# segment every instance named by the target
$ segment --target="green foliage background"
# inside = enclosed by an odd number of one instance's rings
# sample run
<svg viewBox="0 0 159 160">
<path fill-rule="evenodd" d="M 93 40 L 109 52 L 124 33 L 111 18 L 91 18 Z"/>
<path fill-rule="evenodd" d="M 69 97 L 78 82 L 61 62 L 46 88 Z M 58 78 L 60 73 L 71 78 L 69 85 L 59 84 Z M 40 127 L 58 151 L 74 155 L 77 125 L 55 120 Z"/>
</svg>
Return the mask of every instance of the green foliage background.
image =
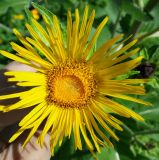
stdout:
<svg viewBox="0 0 159 160">
<path fill-rule="evenodd" d="M 138 55 L 142 55 L 145 57 L 141 65 L 134 71 L 122 76 L 121 78 L 125 77 L 142 78 L 151 78 L 152 80 L 145 86 L 147 91 L 146 95 L 139 98 L 141 98 L 152 103 L 154 107 L 147 107 L 121 100 L 119 102 L 127 106 L 140 114 L 145 118 L 145 122 L 143 123 L 138 122 L 131 119 L 125 119 L 118 117 L 126 124 L 123 125 L 124 131 L 116 134 L 120 137 L 120 142 L 114 142 L 115 148 L 111 149 L 102 148 L 102 152 L 96 155 L 99 160 L 159 160 L 159 101 L 159 61 L 159 1 L 157 0 L 81 0 L 36 0 L 35 2 L 44 7 L 50 10 L 60 18 L 62 28 L 65 30 L 67 9 L 71 9 L 73 12 L 76 7 L 78 7 L 82 16 L 83 10 L 86 4 L 89 4 L 90 9 L 96 9 L 96 16 L 92 31 L 92 35 L 97 26 L 107 14 L 109 17 L 109 22 L 102 32 L 97 43 L 97 47 L 101 45 L 105 41 L 113 37 L 118 34 L 123 33 L 127 36 L 132 34 L 131 39 L 138 38 L 139 40 L 138 45 L 141 49 Z M 25 28 L 25 21 L 28 20 L 27 15 L 23 9 L 26 8 L 32 10 L 31 1 L 27 0 L 0 0 L 0 49 L 12 51 L 9 42 L 14 41 L 18 42 L 16 37 L 13 34 L 12 29 L 16 28 L 23 33 L 24 36 L 28 34 Z M 51 160 L 92 160 L 94 159 L 87 149 L 75 152 L 73 148 L 73 139 L 68 140 L 66 139 L 61 148 L 56 148 L 55 156 Z M 0 56 L 0 68 L 2 68 L 10 61 L 4 57 Z M 18 19 L 14 17 L 18 15 L 23 15 L 25 19 Z"/>
</svg>

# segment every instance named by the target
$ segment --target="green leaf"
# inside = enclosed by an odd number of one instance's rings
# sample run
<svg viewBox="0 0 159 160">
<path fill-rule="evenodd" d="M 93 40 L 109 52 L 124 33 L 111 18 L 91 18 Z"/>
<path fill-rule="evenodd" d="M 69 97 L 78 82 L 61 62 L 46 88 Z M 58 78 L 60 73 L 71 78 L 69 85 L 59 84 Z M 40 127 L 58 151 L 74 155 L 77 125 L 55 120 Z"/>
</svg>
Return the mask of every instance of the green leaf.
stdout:
<svg viewBox="0 0 159 160">
<path fill-rule="evenodd" d="M 149 56 L 148 52 L 146 48 L 145 48 L 141 50 L 140 49 L 139 56 L 143 56 L 145 58 L 143 59 L 149 60 Z"/>
<path fill-rule="evenodd" d="M 119 12 L 121 8 L 121 0 L 105 0 L 106 4 L 106 6 L 104 10 L 106 11 L 106 13 L 110 18 L 110 19 L 114 24 L 116 20 Z"/>
<path fill-rule="evenodd" d="M 152 63 L 158 63 L 159 61 L 159 57 L 158 59 L 159 55 L 159 47 L 158 47 L 153 54 L 150 60 Z"/>
<path fill-rule="evenodd" d="M 52 19 L 54 14 L 52 12 L 48 10 L 44 7 L 33 2 L 32 3 L 33 7 L 37 9 L 41 14 L 41 15 L 45 15 L 49 21 L 52 26 L 53 26 L 53 22 Z"/>
<path fill-rule="evenodd" d="M 159 108 L 152 108 L 145 111 L 141 112 L 140 113 L 141 117 L 142 116 L 147 120 L 153 120 L 159 122 L 159 117 L 158 119 L 159 115 Z"/>
<path fill-rule="evenodd" d="M 9 7 L 11 7 L 15 9 L 16 10 L 21 10 L 25 8 L 23 7 L 28 7 L 29 5 L 29 1 L 27 0 L 1 0 L 0 3 L 0 14 L 2 14 L 6 13 Z"/>
<path fill-rule="evenodd" d="M 25 8 L 25 10 L 28 20 L 29 24 L 32 24 L 31 20 L 33 17 L 33 15 L 32 14 L 28 8 Z"/>
<path fill-rule="evenodd" d="M 132 1 L 128 0 L 123 0 L 122 3 L 122 8 L 125 12 L 129 14 L 136 20 L 140 21 L 144 21 L 151 20 L 150 16 L 149 16 L 140 9 L 133 4 Z"/>
<path fill-rule="evenodd" d="M 152 79 L 151 80 L 151 81 L 147 83 L 154 88 L 155 88 L 159 89 L 159 79 L 158 78 L 154 79 L 156 78 Z"/>
<path fill-rule="evenodd" d="M 97 159 L 102 160 L 120 160 L 120 159 L 119 155 L 117 151 L 111 148 L 107 149 L 108 148 L 102 148 L 101 153 L 97 153 L 97 155 L 96 153 Z M 90 160 L 94 160 L 92 157 Z"/>
<path fill-rule="evenodd" d="M 117 80 L 121 80 L 129 78 L 131 76 L 132 76 L 136 75 L 140 73 L 140 71 L 137 71 L 134 70 L 130 71 L 125 74 L 121 75 L 116 78 Z"/>
<path fill-rule="evenodd" d="M 129 155 L 120 155 L 121 160 L 133 160 L 129 158 Z"/>
<path fill-rule="evenodd" d="M 49 46 L 49 44 L 46 38 L 41 34 L 40 30 L 37 30 L 36 26 L 32 23 L 33 16 L 32 15 L 30 11 L 26 8 L 25 11 L 27 15 L 28 19 L 28 22 L 32 27 L 36 33 L 40 36 L 42 41 L 47 45 Z M 53 25 L 53 19 L 52 21 L 53 15 L 54 14 L 43 7 L 39 5 L 32 2 L 33 5 L 41 14 L 46 16 L 50 23 L 51 24 Z"/>
</svg>

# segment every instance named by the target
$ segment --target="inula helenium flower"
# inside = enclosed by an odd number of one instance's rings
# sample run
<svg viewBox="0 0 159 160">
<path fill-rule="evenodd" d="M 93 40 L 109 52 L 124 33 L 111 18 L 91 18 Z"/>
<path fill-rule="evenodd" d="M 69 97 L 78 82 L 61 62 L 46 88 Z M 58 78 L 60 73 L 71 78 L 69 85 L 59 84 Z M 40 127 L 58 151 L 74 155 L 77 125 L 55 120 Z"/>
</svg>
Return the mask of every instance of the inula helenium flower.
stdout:
<svg viewBox="0 0 159 160">
<path fill-rule="evenodd" d="M 21 46 L 13 42 L 11 43 L 12 47 L 17 53 L 16 55 L 0 50 L 1 54 L 13 60 L 30 66 L 36 69 L 36 73 L 20 71 L 12 71 L 4 72 L 10 82 L 16 81 L 18 86 L 29 86 L 33 87 L 29 90 L 12 94 L 0 96 L 0 100 L 15 98 L 21 99 L 14 104 L 7 106 L 1 106 L 1 110 L 5 112 L 27 108 L 34 106 L 31 112 L 22 119 L 19 124 L 20 128 L 11 138 L 8 142 L 12 142 L 26 130 L 31 130 L 24 143 L 24 147 L 30 139 L 35 133 L 44 120 L 46 120 L 43 129 L 38 137 L 38 141 L 42 146 L 44 142 L 44 138 L 47 132 L 51 132 L 50 139 L 50 143 L 52 154 L 57 144 L 61 145 L 64 137 L 74 136 L 74 143 L 75 149 L 82 150 L 82 144 L 81 139 L 83 138 L 90 152 L 94 150 L 100 151 L 100 146 L 113 146 L 107 137 L 103 132 L 103 130 L 107 131 L 111 137 L 118 141 L 119 139 L 111 128 L 113 127 L 118 130 L 122 131 L 122 122 L 115 117 L 116 114 L 128 118 L 132 117 L 137 120 L 143 121 L 142 117 L 133 111 L 114 101 L 112 97 L 118 98 L 146 105 L 151 105 L 141 100 L 132 97 L 129 95 L 144 95 L 145 91 L 142 84 L 148 80 L 138 79 L 129 79 L 119 80 L 117 77 L 130 71 L 140 64 L 143 57 L 141 56 L 132 60 L 129 57 L 137 53 L 139 50 L 138 48 L 128 51 L 138 40 L 134 40 L 121 48 L 117 50 L 119 45 L 124 44 L 125 40 L 121 41 L 123 34 L 119 35 L 108 41 L 103 43 L 101 47 L 94 51 L 94 46 L 98 37 L 104 26 L 108 22 L 108 17 L 104 18 L 97 28 L 93 36 L 89 38 L 95 15 L 94 9 L 88 19 L 88 7 L 86 6 L 82 20 L 80 18 L 78 9 L 75 10 L 75 20 L 72 20 L 71 14 L 68 10 L 67 22 L 66 41 L 61 30 L 57 17 L 54 15 L 51 23 L 44 15 L 45 28 L 32 18 L 32 25 L 25 24 L 31 36 L 25 38 L 14 28 L 14 32 L 24 46 Z M 120 43 L 113 48 L 114 44 L 120 40 Z"/>
</svg>

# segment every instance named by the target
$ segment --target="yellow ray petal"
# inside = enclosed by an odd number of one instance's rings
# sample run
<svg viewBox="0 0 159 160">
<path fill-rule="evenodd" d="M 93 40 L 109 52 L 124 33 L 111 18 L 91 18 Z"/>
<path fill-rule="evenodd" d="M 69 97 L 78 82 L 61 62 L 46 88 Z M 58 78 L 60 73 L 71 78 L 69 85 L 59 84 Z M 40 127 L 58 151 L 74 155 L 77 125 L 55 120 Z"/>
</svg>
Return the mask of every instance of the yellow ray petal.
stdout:
<svg viewBox="0 0 159 160">
<path fill-rule="evenodd" d="M 95 106 L 94 104 L 95 113 L 96 111 L 97 115 L 99 115 L 102 119 L 103 117 L 103 120 L 112 126 L 116 129 L 122 131 L 123 131 L 123 130 L 118 123 L 113 122 L 110 117 L 111 115 L 104 112 L 103 109 L 100 108 L 97 103 L 93 102 L 97 105 Z"/>
<path fill-rule="evenodd" d="M 26 126 L 35 121 L 43 112 L 46 108 L 45 109 L 46 103 L 44 102 L 42 103 L 41 103 L 38 105 L 33 109 L 32 110 L 29 114 L 28 114 L 20 121 L 19 126 Z"/>
<path fill-rule="evenodd" d="M 101 103 L 101 104 L 105 104 L 104 105 L 109 107 L 115 110 L 117 114 L 124 116 L 123 115 L 123 114 L 128 115 L 130 116 L 128 117 L 131 117 L 137 120 L 144 121 L 144 119 L 138 114 L 131 110 L 120 104 L 105 97 L 98 97 L 97 101 Z"/>
<path fill-rule="evenodd" d="M 103 93 L 110 93 L 108 92 L 113 93 L 125 94 L 129 94 L 144 95 L 145 93 L 145 91 L 144 86 L 132 86 L 121 83 L 115 82 L 111 82 L 111 80 L 106 81 L 102 82 L 98 85 L 98 92 L 105 94 Z"/>
<path fill-rule="evenodd" d="M 106 99 L 100 96 L 95 98 L 96 103 L 98 106 L 99 107 L 105 111 L 105 109 L 108 114 L 109 113 L 114 113 L 127 118 L 130 118 L 131 116 L 127 111 L 127 110 L 122 109 L 124 108 L 118 107 L 117 107 L 110 102 L 109 103 L 109 99 Z M 108 109 L 110 111 L 108 112 L 107 111 Z"/>
<path fill-rule="evenodd" d="M 108 52 L 107 52 L 110 47 L 120 39 L 123 37 L 123 34 L 121 34 L 117 36 L 112 39 L 111 39 L 106 42 L 99 48 L 98 48 L 90 59 L 90 61 L 93 61 L 93 63 L 97 63 L 98 61 L 102 61 L 104 57 L 104 61 L 105 60 Z"/>
<path fill-rule="evenodd" d="M 9 80 L 7 81 L 27 81 L 40 83 L 41 81 L 42 85 L 45 81 L 46 83 L 46 76 L 44 74 L 40 73 L 31 72 L 23 71 L 8 71 L 4 73 L 6 74 L 4 75 L 9 76 L 15 76 L 7 79 Z"/>
<path fill-rule="evenodd" d="M 0 95 L 0 100 L 9 99 L 21 97 L 20 96 L 24 93 L 26 92 L 18 92 L 20 93 L 16 93 L 5 95 Z"/>
<path fill-rule="evenodd" d="M 55 26 L 58 37 L 62 45 L 64 46 L 63 38 L 60 26 L 58 20 L 57 16 L 53 16 L 53 18 L 54 26 Z"/>
<path fill-rule="evenodd" d="M 52 64 L 56 64 L 56 59 L 54 55 L 54 53 L 51 53 L 53 52 L 49 49 L 50 48 L 46 46 L 45 43 L 41 42 L 43 41 L 38 42 L 28 37 L 26 37 L 26 40 L 31 44 L 37 48 Z"/>
<path fill-rule="evenodd" d="M 67 53 L 69 57 L 70 55 L 72 44 L 72 18 L 71 13 L 68 9 L 67 20 Z"/>
<path fill-rule="evenodd" d="M 122 48 L 111 55 L 110 55 L 108 59 L 110 60 L 115 58 L 119 56 L 133 46 L 137 43 L 137 39 L 136 39 L 132 41 L 123 47 Z"/>
<path fill-rule="evenodd" d="M 135 54 L 139 51 L 139 48 L 137 48 L 129 52 L 114 59 L 107 61 L 108 62 L 104 64 L 106 65 L 103 64 L 103 68 L 106 68 L 114 65 L 115 64 L 116 64 L 126 59 L 127 58 L 128 58 Z"/>
<path fill-rule="evenodd" d="M 85 32 L 87 21 L 88 16 L 88 12 L 89 8 L 87 4 L 84 11 L 84 13 L 81 26 L 80 29 L 79 36 L 79 38 L 80 40 L 82 36 L 83 37 Z"/>
<path fill-rule="evenodd" d="M 35 26 L 38 31 L 39 34 L 40 32 L 40 37 L 42 34 L 43 38 L 45 38 L 45 40 L 49 42 L 50 40 L 50 39 L 47 33 L 44 29 L 35 19 L 31 19 L 32 22 L 34 26 Z M 36 31 L 33 27 L 32 29 L 36 32 Z M 35 37 L 33 38 L 38 38 L 36 37 Z"/>
<path fill-rule="evenodd" d="M 75 22 L 73 22 L 73 26 L 72 37 L 72 49 L 71 54 L 74 60 L 76 56 L 74 55 L 78 52 L 77 51 L 79 44 L 79 38 L 78 34 L 79 30 L 78 32 L 79 28 L 79 12 L 77 8 L 75 11 Z"/>
<path fill-rule="evenodd" d="M 107 144 L 111 147 L 113 147 L 113 145 L 103 132 L 100 130 L 92 114 L 93 113 L 88 113 L 89 115 L 90 120 L 92 124 L 92 125 L 98 134 L 102 139 L 106 141 Z"/>
<path fill-rule="evenodd" d="M 25 47 L 26 48 L 34 54 L 39 57 L 39 56 L 36 52 L 34 48 L 25 40 L 25 37 L 24 39 L 20 32 L 16 29 L 13 29 L 13 31 L 14 33 L 21 42 Z"/>
<path fill-rule="evenodd" d="M 80 122 L 80 128 L 85 141 L 87 146 L 88 146 L 89 150 L 93 151 L 94 149 L 94 148 L 88 137 L 86 133 L 85 127 L 82 121 L 84 120 L 80 119 L 82 118 L 80 114 L 80 118 L 79 124 Z"/>
<path fill-rule="evenodd" d="M 88 44 L 88 45 L 85 50 L 84 53 L 84 58 L 88 58 L 87 57 L 89 53 L 93 47 L 100 33 L 107 22 L 108 21 L 108 17 L 105 17 L 104 19 L 100 24 L 96 30 L 94 34 L 94 35 L 91 40 Z"/>
<path fill-rule="evenodd" d="M 79 114 L 80 111 L 76 109 L 73 111 L 75 111 L 74 114 L 75 118 L 73 123 L 73 127 L 75 142 L 75 149 L 79 148 L 77 149 L 82 150 L 82 146 L 80 134 L 80 128 L 79 130 L 80 125 L 79 121 L 80 123 L 80 112 Z"/>
<path fill-rule="evenodd" d="M 144 58 L 141 56 L 133 60 L 130 60 L 130 61 L 119 64 L 116 65 L 99 71 L 97 73 L 100 77 L 103 76 L 101 77 L 105 76 L 105 79 L 111 79 L 117 77 L 119 75 L 121 75 L 128 72 L 129 71 L 133 69 L 141 63 L 141 60 Z"/>
<path fill-rule="evenodd" d="M 51 67 L 51 64 L 48 62 L 37 56 L 36 56 L 29 51 L 13 42 L 11 42 L 12 48 L 16 51 L 17 51 L 19 55 L 23 57 L 36 63 L 41 65 L 42 66 L 47 68 Z"/>
<path fill-rule="evenodd" d="M 1 50 L 0 49 L 0 54 L 8 58 L 21 63 L 29 65 L 30 63 L 22 58 L 19 57 L 15 55 L 5 51 Z"/>
<path fill-rule="evenodd" d="M 84 50 L 88 42 L 87 43 L 89 35 L 92 28 L 92 26 L 95 16 L 95 10 L 93 10 L 88 21 L 87 26 L 85 30 L 84 36 L 80 39 L 79 46 L 77 53 L 77 57 L 80 57 L 78 56 L 82 57 L 83 55 L 80 55 L 83 53 L 84 54 Z"/>
<path fill-rule="evenodd" d="M 13 141 L 19 137 L 25 130 L 26 129 L 20 129 L 9 139 L 9 143 L 13 142 Z"/>
<path fill-rule="evenodd" d="M 96 105 L 93 101 L 92 103 L 92 107 L 91 105 L 90 109 L 96 119 L 105 130 L 116 140 L 119 141 L 119 138 L 117 136 L 109 127 L 104 121 L 102 117 L 97 114 L 96 109 Z"/>
<path fill-rule="evenodd" d="M 106 93 L 106 95 L 108 95 L 114 97 L 123 99 L 134 102 L 146 105 L 151 106 L 152 106 L 152 104 L 148 102 L 146 102 L 142 100 L 134 98 L 129 96 L 116 93 Z"/>
<path fill-rule="evenodd" d="M 6 112 L 17 109 L 21 109 L 31 107 L 39 103 L 43 102 L 45 97 L 44 98 L 45 92 L 43 95 L 43 93 L 38 96 L 39 97 L 36 96 L 37 94 L 30 95 L 30 96 L 23 99 L 12 105 L 5 108 L 4 112 Z"/>
<path fill-rule="evenodd" d="M 33 127 L 27 138 L 23 144 L 23 147 L 25 147 L 25 145 L 29 142 L 31 138 L 35 133 L 40 125 L 43 121 L 50 113 L 52 109 L 53 108 L 49 107 L 47 109 L 38 120 L 37 120 L 30 126 L 34 126 Z"/>
<path fill-rule="evenodd" d="M 52 105 L 51 104 L 52 110 L 49 116 L 48 117 L 45 125 L 42 132 L 41 133 L 39 137 L 39 141 L 41 145 L 42 145 L 44 141 L 44 137 L 48 131 L 51 127 L 53 124 L 54 126 L 54 121 L 58 120 L 56 119 L 58 118 L 56 117 L 61 115 L 61 109 L 59 109 L 59 108 Z"/>
<path fill-rule="evenodd" d="M 84 117 L 87 128 L 90 133 L 91 136 L 96 148 L 98 152 L 100 152 L 100 148 L 98 143 L 98 139 L 93 130 L 93 128 L 88 117 L 87 110 L 82 110 L 83 112 Z"/>
</svg>

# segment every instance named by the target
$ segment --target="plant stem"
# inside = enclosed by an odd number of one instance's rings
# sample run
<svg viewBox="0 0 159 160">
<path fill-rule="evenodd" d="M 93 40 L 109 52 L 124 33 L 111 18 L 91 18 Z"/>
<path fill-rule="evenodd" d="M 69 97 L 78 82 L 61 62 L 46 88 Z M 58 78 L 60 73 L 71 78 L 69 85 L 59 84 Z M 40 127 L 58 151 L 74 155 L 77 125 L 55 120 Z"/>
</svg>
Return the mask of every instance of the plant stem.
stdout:
<svg viewBox="0 0 159 160">
<path fill-rule="evenodd" d="M 8 32 L 12 33 L 12 29 L 8 27 L 1 23 L 0 24 L 0 28 L 1 28 Z"/>
<path fill-rule="evenodd" d="M 159 27 L 158 27 L 152 31 L 147 33 L 143 35 L 138 38 L 138 42 L 139 42 L 144 39 L 158 31 L 159 31 Z"/>
<path fill-rule="evenodd" d="M 155 129 L 151 130 L 148 130 L 136 132 L 135 131 L 134 136 L 146 134 L 159 134 L 159 129 Z"/>
<path fill-rule="evenodd" d="M 123 124 L 122 126 L 124 130 L 125 130 L 132 136 L 134 136 L 134 133 L 127 125 Z"/>
</svg>

